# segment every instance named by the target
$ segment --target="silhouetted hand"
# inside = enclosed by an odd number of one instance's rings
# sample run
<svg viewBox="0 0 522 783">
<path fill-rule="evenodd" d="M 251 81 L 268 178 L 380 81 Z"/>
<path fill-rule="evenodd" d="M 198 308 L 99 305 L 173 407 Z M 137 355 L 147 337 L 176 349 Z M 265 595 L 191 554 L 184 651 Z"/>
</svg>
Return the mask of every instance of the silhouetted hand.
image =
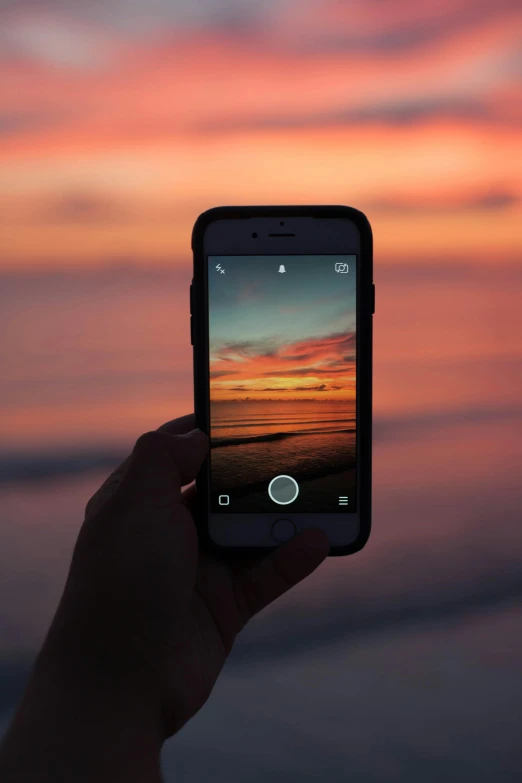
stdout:
<svg viewBox="0 0 522 783">
<path fill-rule="evenodd" d="M 165 738 L 180 728 L 206 702 L 238 632 L 259 611 L 313 571 L 327 556 L 329 547 L 326 535 L 320 530 L 307 530 L 262 560 L 234 565 L 199 553 L 195 526 L 181 488 L 193 480 L 209 449 L 206 435 L 193 429 L 193 417 L 187 415 L 139 438 L 131 456 L 119 467 L 87 504 L 86 519 L 79 535 L 60 612 L 74 624 L 80 614 L 84 620 L 82 653 L 92 652 L 94 658 L 125 667 L 133 677 L 151 681 L 158 694 Z"/>
<path fill-rule="evenodd" d="M 207 437 L 194 427 L 193 417 L 188 415 L 140 437 L 132 453 L 89 501 L 60 604 L 35 666 L 26 694 L 9 730 L 0 757 L 0 770 L 6 783 L 47 780 L 101 781 L 110 780 L 159 780 L 159 750 L 164 739 L 178 730 L 206 702 L 237 634 L 255 614 L 309 574 L 324 560 L 330 550 L 326 535 L 320 530 L 306 530 L 265 558 L 232 564 L 199 553 L 196 529 L 189 509 L 190 491 L 182 495 L 182 487 L 193 480 L 208 451 Z"/>
<path fill-rule="evenodd" d="M 306 531 L 259 562 L 232 565 L 200 553 L 194 523 L 180 489 L 194 479 L 208 449 L 207 437 L 197 429 L 187 432 L 193 425 L 193 417 L 188 415 L 140 437 L 131 456 L 115 472 L 88 503 L 85 522 L 79 536 L 61 609 L 73 622 L 81 611 L 85 621 L 83 651 L 92 649 L 100 659 L 106 658 L 108 645 L 116 666 L 123 660 L 129 670 L 152 681 L 158 692 L 165 737 L 175 732 L 206 702 L 237 634 L 252 616 L 310 573 L 325 559 L 329 549 L 327 537 L 319 530 Z"/>
</svg>

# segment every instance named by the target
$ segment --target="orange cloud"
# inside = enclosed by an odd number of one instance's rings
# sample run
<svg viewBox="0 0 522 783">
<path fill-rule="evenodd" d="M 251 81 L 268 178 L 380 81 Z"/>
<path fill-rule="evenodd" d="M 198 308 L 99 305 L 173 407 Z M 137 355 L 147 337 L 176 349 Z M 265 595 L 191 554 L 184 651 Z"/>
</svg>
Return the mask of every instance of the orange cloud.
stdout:
<svg viewBox="0 0 522 783">
<path fill-rule="evenodd" d="M 111 29 L 103 31 L 103 55 L 87 67 L 38 58 L 27 45 L 24 56 L 4 55 L 0 123 L 0 229 L 2 266 L 102 265 L 125 259 L 138 263 L 186 264 L 191 226 L 198 212 L 217 203 L 348 203 L 367 210 L 374 225 L 379 257 L 418 260 L 438 254 L 471 255 L 486 261 L 493 252 L 514 258 L 522 252 L 522 171 L 519 152 L 522 141 L 522 89 L 515 65 L 522 26 L 522 15 L 513 2 L 499 3 L 495 13 L 474 1 L 417 4 L 399 0 L 388 4 L 324 2 L 284 9 L 295 17 L 300 39 L 276 31 L 275 21 L 266 10 L 265 26 L 253 26 L 241 34 L 223 27 L 192 28 L 182 36 L 160 26 L 146 36 L 114 32 L 115 47 L 105 46 Z M 508 196 L 492 213 L 487 199 L 499 191 Z M 94 31 L 86 27 L 86 40 L 97 41 Z"/>
<path fill-rule="evenodd" d="M 355 393 L 355 337 L 353 333 L 337 333 L 326 336 L 299 341 L 272 348 L 251 341 L 226 345 L 216 350 L 210 362 L 211 376 L 211 396 L 214 401 L 250 397 L 268 398 L 276 394 L 285 399 L 300 397 L 315 397 L 319 392 L 322 398 L 336 399 L 341 398 L 353 398 Z"/>
</svg>

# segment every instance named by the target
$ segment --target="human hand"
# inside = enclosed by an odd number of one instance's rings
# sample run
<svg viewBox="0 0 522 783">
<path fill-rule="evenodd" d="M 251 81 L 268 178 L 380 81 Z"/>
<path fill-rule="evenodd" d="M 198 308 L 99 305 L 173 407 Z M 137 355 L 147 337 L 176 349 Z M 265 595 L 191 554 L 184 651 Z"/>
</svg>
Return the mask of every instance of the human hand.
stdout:
<svg viewBox="0 0 522 783">
<path fill-rule="evenodd" d="M 266 557 L 246 562 L 225 562 L 199 552 L 196 530 L 189 508 L 190 492 L 182 494 L 182 487 L 193 480 L 208 451 L 207 436 L 194 428 L 193 416 L 185 416 L 141 437 L 130 456 L 109 478 L 88 503 L 85 520 L 77 542 L 65 591 L 52 629 L 57 645 L 65 645 L 71 668 L 80 658 L 82 672 L 91 665 L 103 669 L 107 679 L 148 693 L 146 701 L 155 709 L 162 740 L 177 731 L 206 701 L 240 630 L 254 615 L 308 575 L 325 559 L 329 550 L 328 537 L 320 530 L 307 530 Z"/>
</svg>

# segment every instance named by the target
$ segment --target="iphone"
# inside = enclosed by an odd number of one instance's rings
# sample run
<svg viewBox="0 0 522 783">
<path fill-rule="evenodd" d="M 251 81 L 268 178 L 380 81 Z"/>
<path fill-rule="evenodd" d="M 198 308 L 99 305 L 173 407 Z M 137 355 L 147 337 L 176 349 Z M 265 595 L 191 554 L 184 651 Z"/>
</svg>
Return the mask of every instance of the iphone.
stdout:
<svg viewBox="0 0 522 783">
<path fill-rule="evenodd" d="M 344 206 L 276 206 L 272 207 L 220 207 L 202 213 L 193 229 L 194 275 L 190 291 L 196 423 L 210 438 L 210 453 L 196 480 L 196 516 L 202 546 L 220 554 L 254 554 L 274 548 L 306 527 L 321 527 L 329 537 L 332 555 L 352 554 L 362 548 L 370 535 L 371 513 L 372 320 L 375 298 L 372 269 L 372 237 L 369 222 L 360 211 Z"/>
</svg>

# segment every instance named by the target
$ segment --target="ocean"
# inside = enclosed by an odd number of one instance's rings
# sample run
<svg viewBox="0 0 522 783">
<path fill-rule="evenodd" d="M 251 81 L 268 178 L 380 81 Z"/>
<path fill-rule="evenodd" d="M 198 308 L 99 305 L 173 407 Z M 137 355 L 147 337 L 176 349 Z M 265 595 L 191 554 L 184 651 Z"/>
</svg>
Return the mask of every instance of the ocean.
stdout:
<svg viewBox="0 0 522 783">
<path fill-rule="evenodd" d="M 522 534 L 521 519 L 522 409 L 522 272 L 513 268 L 448 265 L 440 267 L 391 266 L 377 271 L 377 309 L 375 320 L 374 512 L 372 536 L 363 553 L 326 562 L 316 574 L 263 613 L 242 632 L 213 695 L 200 713 L 164 747 L 163 762 L 166 780 L 200 783 L 238 780 L 242 783 L 363 780 L 367 783 L 386 781 L 517 781 L 522 765 Z M 85 502 L 139 434 L 191 409 L 191 354 L 187 327 L 189 270 L 184 271 L 120 269 L 64 274 L 11 274 L 0 281 L 0 328 L 7 338 L 0 347 L 2 367 L 0 438 L 0 713 L 5 726 L 59 598 Z M 231 405 L 215 420 L 216 453 L 245 449 L 267 470 L 258 436 L 278 436 L 270 443 L 291 452 L 297 470 L 306 472 L 306 452 L 320 453 L 322 438 L 349 437 L 353 414 L 325 408 L 321 421 L 313 422 L 305 409 L 258 411 L 262 426 Z M 247 468 L 239 483 L 250 481 Z"/>
<path fill-rule="evenodd" d="M 266 491 L 268 484 L 273 477 L 281 474 L 293 476 L 299 487 L 299 495 L 292 505 L 293 512 L 336 512 L 339 508 L 339 495 L 345 495 L 352 499 L 351 511 L 356 509 L 355 430 L 355 402 L 343 400 L 300 400 L 292 401 L 269 400 L 265 401 L 243 401 L 215 402 L 211 405 L 212 487 L 214 497 L 226 492 L 230 498 L 229 511 L 273 511 L 274 507 Z"/>
</svg>

